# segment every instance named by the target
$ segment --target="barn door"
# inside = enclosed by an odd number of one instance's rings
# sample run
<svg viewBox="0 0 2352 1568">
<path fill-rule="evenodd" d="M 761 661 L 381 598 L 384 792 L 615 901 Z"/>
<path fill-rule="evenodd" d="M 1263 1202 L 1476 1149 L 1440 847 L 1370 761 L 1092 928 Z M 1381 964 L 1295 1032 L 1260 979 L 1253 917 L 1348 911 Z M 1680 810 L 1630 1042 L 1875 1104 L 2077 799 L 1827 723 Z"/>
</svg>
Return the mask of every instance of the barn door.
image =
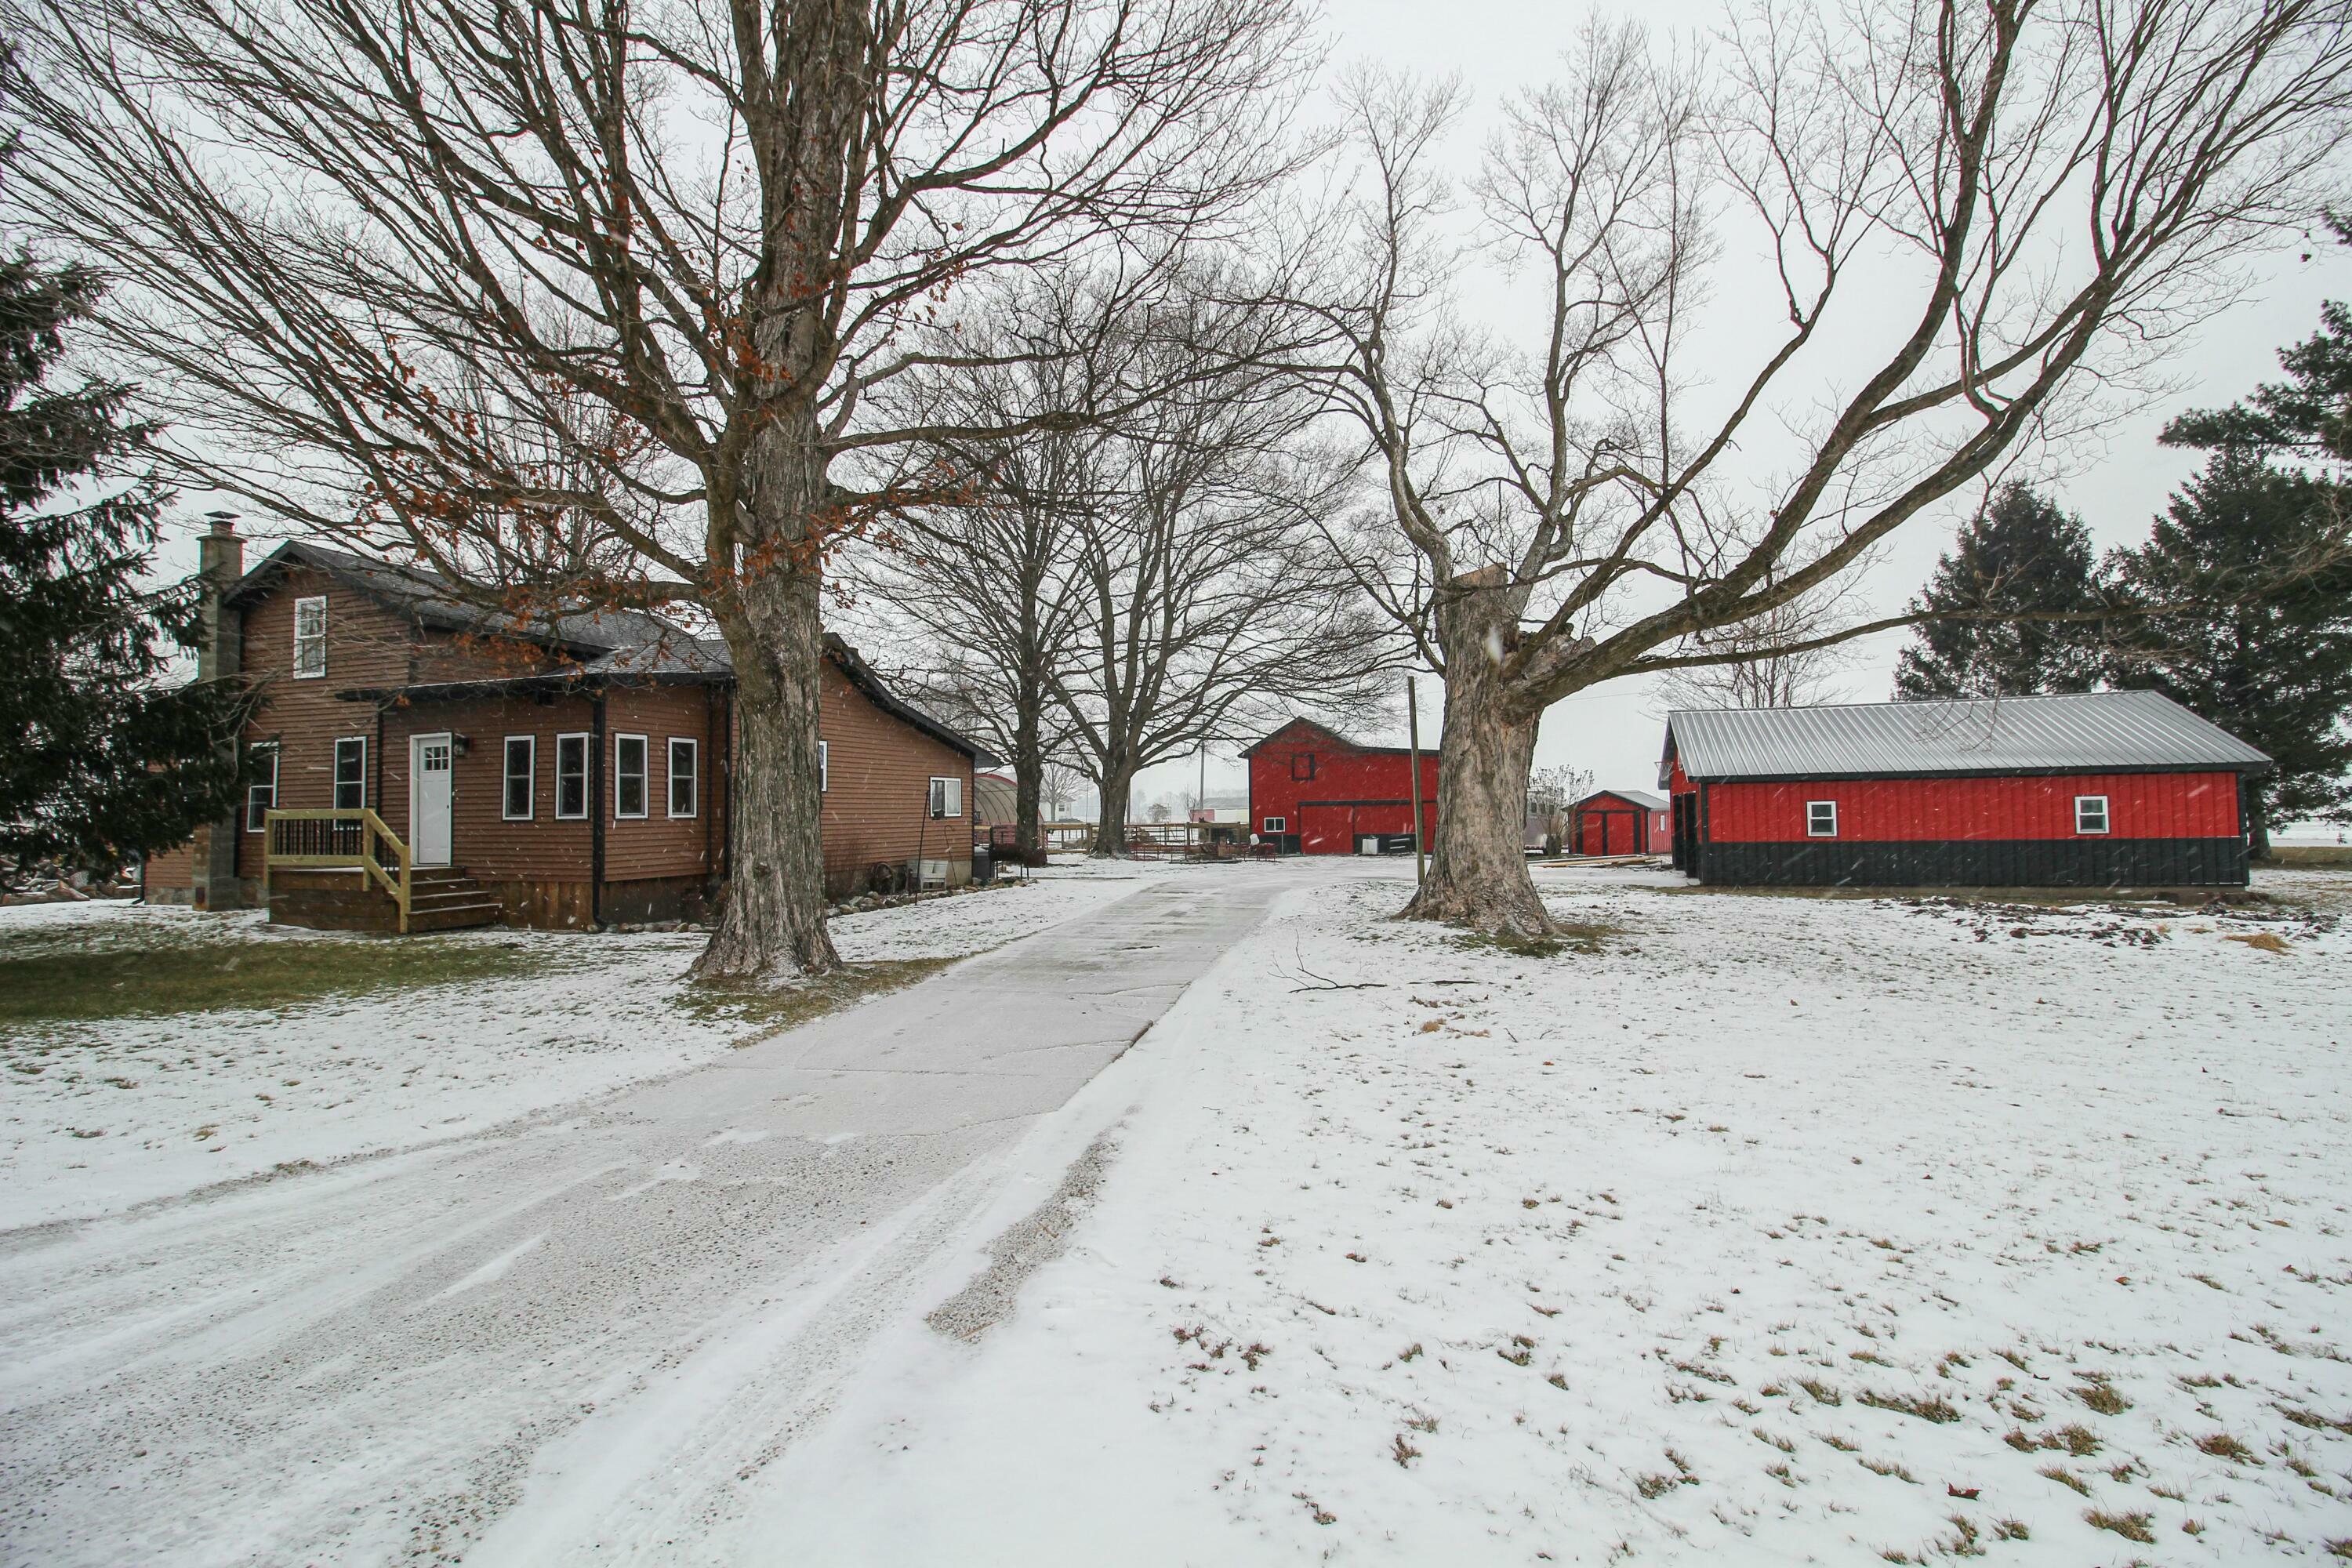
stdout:
<svg viewBox="0 0 2352 1568">
<path fill-rule="evenodd" d="M 1307 854 L 1342 854 L 1355 852 L 1356 847 L 1352 808 L 1345 805 L 1305 805 L 1300 807 L 1300 852 Z"/>
</svg>

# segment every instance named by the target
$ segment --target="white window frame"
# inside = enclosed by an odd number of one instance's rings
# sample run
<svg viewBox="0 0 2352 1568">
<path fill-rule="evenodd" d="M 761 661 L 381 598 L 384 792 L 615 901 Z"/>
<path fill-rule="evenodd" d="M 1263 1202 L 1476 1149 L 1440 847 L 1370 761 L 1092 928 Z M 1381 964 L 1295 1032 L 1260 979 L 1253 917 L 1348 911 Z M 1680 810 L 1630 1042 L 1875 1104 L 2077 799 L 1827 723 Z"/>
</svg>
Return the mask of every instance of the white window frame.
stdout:
<svg viewBox="0 0 2352 1568">
<path fill-rule="evenodd" d="M 650 756 L 647 735 L 636 732 L 614 732 L 614 737 L 612 795 L 614 820 L 643 820 L 649 816 Z M 634 812 L 622 810 L 625 778 L 628 776 L 621 762 L 623 747 L 633 741 L 638 748 L 639 763 L 635 776 L 639 788 L 639 807 Z"/>
<path fill-rule="evenodd" d="M 951 776 L 935 775 L 930 778 L 927 806 L 929 818 L 941 820 L 953 819 L 962 816 L 962 779 Z"/>
<path fill-rule="evenodd" d="M 593 811 L 593 735 L 587 732 L 568 732 L 556 735 L 553 814 L 556 820 L 588 820 Z M 580 765 L 578 770 L 580 810 L 565 811 L 563 787 L 566 776 L 563 768 L 564 746 L 567 742 L 576 742 Z"/>
<path fill-rule="evenodd" d="M 668 737 L 667 751 L 666 797 L 668 817 L 672 819 L 691 819 L 698 816 L 700 788 L 698 742 L 694 738 Z M 677 811 L 677 787 L 679 781 L 678 760 L 680 748 L 684 748 L 689 760 L 686 776 L 690 784 L 687 811 Z"/>
<path fill-rule="evenodd" d="M 328 651 L 327 646 L 328 598 L 324 595 L 299 597 L 294 601 L 292 641 L 292 674 L 294 679 L 322 679 L 327 675 Z M 316 625 L 306 631 L 304 625 L 306 615 L 315 611 Z M 315 652 L 315 666 L 306 655 Z"/>
<path fill-rule="evenodd" d="M 2112 827 L 2112 816 L 2109 797 L 2104 794 L 2074 796 L 2074 831 L 2077 836 L 2110 836 Z M 2095 827 L 2084 826 L 2084 807 L 2095 803 L 2099 826 Z"/>
<path fill-rule="evenodd" d="M 1836 838 L 1839 835 L 1839 817 L 1838 802 L 1832 801 L 1807 801 L 1807 835 L 1809 838 Z M 1827 825 L 1825 829 L 1820 826 L 1820 812 L 1827 812 Z"/>
<path fill-rule="evenodd" d="M 829 750 L 827 742 L 820 740 L 818 746 L 820 792 L 821 795 L 829 790 Z"/>
<path fill-rule="evenodd" d="M 1263 820 L 1261 832 L 1271 834 L 1282 834 L 1286 832 L 1286 816 L 1266 816 Z"/>
<path fill-rule="evenodd" d="M 245 832 L 257 834 L 266 830 L 266 814 L 276 807 L 276 798 L 279 781 L 280 748 L 275 743 L 267 743 L 252 747 L 254 756 L 268 758 L 268 783 L 255 782 L 247 786 L 245 813 Z"/>
<path fill-rule="evenodd" d="M 365 736 L 340 737 L 333 743 L 333 763 L 331 776 L 331 800 L 334 810 L 365 810 L 368 805 L 368 777 L 367 740 Z M 355 805 L 346 806 L 341 799 L 344 782 L 341 773 L 341 762 L 345 746 L 357 748 L 358 766 L 356 784 L 358 800 Z"/>
<path fill-rule="evenodd" d="M 536 734 L 504 735 L 501 749 L 501 819 L 507 821 L 530 821 L 535 819 L 536 795 Z M 513 808 L 512 786 L 516 777 L 512 764 L 516 742 L 522 743 L 526 763 L 521 777 L 525 786 L 522 812 L 517 813 Z"/>
</svg>

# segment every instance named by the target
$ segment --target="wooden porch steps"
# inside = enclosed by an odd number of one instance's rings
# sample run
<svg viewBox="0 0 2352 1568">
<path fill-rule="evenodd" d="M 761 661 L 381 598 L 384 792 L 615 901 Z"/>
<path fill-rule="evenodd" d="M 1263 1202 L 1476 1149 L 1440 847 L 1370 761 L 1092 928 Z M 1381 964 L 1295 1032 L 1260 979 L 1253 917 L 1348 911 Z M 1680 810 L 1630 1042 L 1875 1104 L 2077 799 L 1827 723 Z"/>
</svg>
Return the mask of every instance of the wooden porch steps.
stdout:
<svg viewBox="0 0 2352 1568">
<path fill-rule="evenodd" d="M 269 892 L 269 920 L 309 928 L 394 933 L 399 930 L 397 900 L 356 870 L 304 868 L 273 871 Z M 467 929 L 499 923 L 504 920 L 504 908 L 477 881 L 457 868 L 420 868 L 412 871 L 410 933 Z"/>
<path fill-rule="evenodd" d="M 409 929 L 412 933 L 471 928 L 498 923 L 503 917 L 503 908 L 473 879 L 456 868 L 423 868 L 413 870 Z"/>
</svg>

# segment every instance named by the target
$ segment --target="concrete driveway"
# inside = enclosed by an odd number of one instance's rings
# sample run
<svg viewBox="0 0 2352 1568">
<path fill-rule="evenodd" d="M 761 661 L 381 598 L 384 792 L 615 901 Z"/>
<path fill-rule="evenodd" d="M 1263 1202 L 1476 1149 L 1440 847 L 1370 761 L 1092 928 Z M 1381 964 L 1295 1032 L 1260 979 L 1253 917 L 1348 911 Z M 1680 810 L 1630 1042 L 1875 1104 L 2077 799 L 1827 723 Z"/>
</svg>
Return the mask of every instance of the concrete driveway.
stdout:
<svg viewBox="0 0 2352 1568">
<path fill-rule="evenodd" d="M 739 1487 L 814 1422 L 870 1331 L 936 1283 L 942 1255 L 991 1200 L 996 1158 L 1132 1042 L 1263 915 L 1286 881 L 1277 870 L 1237 866 L 1179 876 L 926 982 L 674 1078 L 449 1144 L 0 1239 L 0 1560 L 12 1563 L 569 1561 L 691 1542 Z"/>
</svg>

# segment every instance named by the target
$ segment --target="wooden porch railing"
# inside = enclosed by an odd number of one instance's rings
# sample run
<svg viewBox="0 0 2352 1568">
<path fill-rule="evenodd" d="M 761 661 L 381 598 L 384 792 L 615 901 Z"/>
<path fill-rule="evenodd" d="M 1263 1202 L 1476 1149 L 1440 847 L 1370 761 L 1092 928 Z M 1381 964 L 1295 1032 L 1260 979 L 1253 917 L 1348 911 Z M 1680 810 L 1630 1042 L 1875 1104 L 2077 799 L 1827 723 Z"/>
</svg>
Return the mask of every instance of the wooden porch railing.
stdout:
<svg viewBox="0 0 2352 1568">
<path fill-rule="evenodd" d="M 265 816 L 264 897 L 266 903 L 270 872 L 276 868 L 357 869 L 395 900 L 400 934 L 407 934 L 412 905 L 412 858 L 409 847 L 394 834 L 372 809 L 352 810 L 269 810 Z"/>
</svg>

